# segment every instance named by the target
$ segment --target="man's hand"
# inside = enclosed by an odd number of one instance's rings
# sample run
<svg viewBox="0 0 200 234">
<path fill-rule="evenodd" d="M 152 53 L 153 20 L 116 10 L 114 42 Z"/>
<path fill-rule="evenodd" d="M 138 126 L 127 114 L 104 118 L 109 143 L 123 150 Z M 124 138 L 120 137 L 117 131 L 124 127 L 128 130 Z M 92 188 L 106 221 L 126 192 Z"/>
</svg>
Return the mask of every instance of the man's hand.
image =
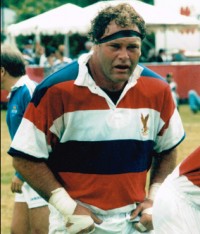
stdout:
<svg viewBox="0 0 200 234">
<path fill-rule="evenodd" d="M 94 232 L 95 228 L 94 222 L 92 218 L 90 216 L 86 215 L 70 215 L 66 217 L 65 218 L 66 225 L 67 231 L 67 233 L 72 234 L 89 234 L 93 232 Z"/>
<path fill-rule="evenodd" d="M 101 225 L 102 221 L 88 209 L 78 204 L 77 205 L 74 211 L 73 215 L 67 217 L 66 221 L 66 225 L 67 229 L 70 234 L 85 234 L 92 233 L 95 229 L 95 227 L 94 222 Z M 93 223 L 90 221 L 93 220 Z M 91 225 L 88 225 L 89 224 Z"/>
<path fill-rule="evenodd" d="M 140 221 L 139 222 L 134 224 L 135 225 L 135 229 L 139 231 L 140 232 L 147 232 L 151 230 L 153 230 L 152 217 L 152 215 L 150 214 L 145 213 L 146 210 L 152 207 L 153 203 L 153 201 L 149 199 L 147 199 L 143 201 L 145 202 L 140 203 L 137 207 L 132 213 L 130 219 L 130 220 L 134 220 L 138 215 L 141 215 Z"/>
<path fill-rule="evenodd" d="M 100 219 L 95 215 L 88 209 L 84 207 L 79 204 L 78 203 L 75 209 L 74 214 L 75 215 L 87 215 L 91 217 L 94 221 L 96 224 L 101 224 L 102 222 L 102 220 Z"/>
<path fill-rule="evenodd" d="M 12 193 L 22 193 L 22 189 L 23 181 L 22 181 L 16 176 L 15 175 L 12 179 L 11 185 L 11 189 Z"/>
<path fill-rule="evenodd" d="M 73 199 L 70 196 L 67 192 L 63 186 L 52 191 L 51 194 L 52 194 L 49 200 L 49 203 L 55 207 L 63 216 L 65 220 L 66 226 L 68 233 L 73 234 L 79 234 L 90 233 L 94 231 L 95 227 L 94 222 L 101 223 L 101 220 L 100 220 L 88 209 L 80 205 Z"/>
<path fill-rule="evenodd" d="M 88 234 L 94 232 L 95 228 L 94 222 L 95 223 L 99 224 L 102 223 L 102 220 L 101 220 L 88 209 L 78 204 L 77 205 L 74 211 L 73 215 L 69 215 L 65 217 L 66 225 L 67 229 L 70 234 Z"/>
</svg>

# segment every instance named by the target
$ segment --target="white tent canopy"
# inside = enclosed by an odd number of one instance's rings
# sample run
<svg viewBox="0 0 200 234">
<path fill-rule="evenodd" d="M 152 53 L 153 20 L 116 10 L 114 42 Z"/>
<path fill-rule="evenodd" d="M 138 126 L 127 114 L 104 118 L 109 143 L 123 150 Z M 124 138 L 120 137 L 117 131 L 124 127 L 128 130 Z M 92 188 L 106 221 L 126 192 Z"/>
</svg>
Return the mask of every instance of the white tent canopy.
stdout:
<svg viewBox="0 0 200 234">
<path fill-rule="evenodd" d="M 74 32 L 83 33 L 87 33 L 90 27 L 91 21 L 98 12 L 105 7 L 109 5 L 115 5 L 121 2 L 127 2 L 131 4 L 136 10 L 144 19 L 147 25 L 149 31 L 166 30 L 166 28 L 172 30 L 181 30 L 186 28 L 191 30 L 199 28 L 200 23 L 197 19 L 169 12 L 164 9 L 160 7 L 156 7 L 136 0 L 122 1 L 124 0 L 118 0 L 114 1 L 101 1 L 84 8 L 79 7 L 75 5 L 69 3 L 51 10 L 29 19 L 16 24 L 10 25 L 6 31 L 12 36 L 37 34 L 36 35 L 42 34 L 45 35 L 53 35 L 57 33 L 65 34 L 76 33 Z"/>
<path fill-rule="evenodd" d="M 154 6 L 140 1 L 134 0 L 126 0 L 128 1 L 120 0 L 116 0 L 114 1 L 101 1 L 84 8 L 84 12 L 85 16 L 84 18 L 85 22 L 85 25 L 89 25 L 89 23 L 95 15 L 97 15 L 98 11 L 104 8 L 109 5 L 116 5 L 122 2 L 126 2 L 132 5 L 133 7 L 144 19 L 148 28 L 148 31 L 164 31 L 167 29 L 166 28 L 170 30 L 178 30 L 189 29 L 191 30 L 198 29 L 200 24 L 200 21 L 195 18 L 186 16 L 173 12 L 166 11 L 166 9 L 164 8 Z"/>
<path fill-rule="evenodd" d="M 24 36 L 34 34 L 52 35 L 58 33 L 65 34 L 77 32 L 81 32 L 82 30 L 82 26 L 81 21 L 79 17 L 82 13 L 82 8 L 77 6 L 73 4 L 68 3 L 68 4 L 63 5 L 52 10 L 46 12 L 39 15 L 23 21 L 16 24 L 13 24 L 8 27 L 7 31 L 11 36 L 15 36 L 24 35 Z"/>
</svg>

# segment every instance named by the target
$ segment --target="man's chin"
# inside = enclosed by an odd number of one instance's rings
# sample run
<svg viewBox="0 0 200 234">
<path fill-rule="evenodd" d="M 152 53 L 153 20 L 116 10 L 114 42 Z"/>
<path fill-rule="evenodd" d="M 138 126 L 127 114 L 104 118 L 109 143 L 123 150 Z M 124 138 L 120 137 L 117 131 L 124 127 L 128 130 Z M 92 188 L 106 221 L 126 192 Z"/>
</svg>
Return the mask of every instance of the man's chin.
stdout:
<svg viewBox="0 0 200 234">
<path fill-rule="evenodd" d="M 119 74 L 121 75 L 116 75 L 113 80 L 114 80 L 119 83 L 121 82 L 125 82 L 129 79 L 130 75 L 125 74 L 127 75 L 124 74 Z"/>
</svg>

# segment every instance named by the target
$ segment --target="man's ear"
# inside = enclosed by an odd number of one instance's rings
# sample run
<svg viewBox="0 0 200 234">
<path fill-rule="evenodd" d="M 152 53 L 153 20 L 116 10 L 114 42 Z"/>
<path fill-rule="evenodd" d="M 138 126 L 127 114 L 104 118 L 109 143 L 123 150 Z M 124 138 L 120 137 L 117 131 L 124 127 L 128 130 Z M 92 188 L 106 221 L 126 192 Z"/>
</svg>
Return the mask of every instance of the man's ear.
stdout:
<svg viewBox="0 0 200 234">
<path fill-rule="evenodd" d="M 7 79 L 6 76 L 7 71 L 6 70 L 4 67 L 1 67 L 1 82 L 3 82 Z"/>
<path fill-rule="evenodd" d="M 5 68 L 3 67 L 1 67 L 1 76 L 4 76 L 6 72 Z"/>
</svg>

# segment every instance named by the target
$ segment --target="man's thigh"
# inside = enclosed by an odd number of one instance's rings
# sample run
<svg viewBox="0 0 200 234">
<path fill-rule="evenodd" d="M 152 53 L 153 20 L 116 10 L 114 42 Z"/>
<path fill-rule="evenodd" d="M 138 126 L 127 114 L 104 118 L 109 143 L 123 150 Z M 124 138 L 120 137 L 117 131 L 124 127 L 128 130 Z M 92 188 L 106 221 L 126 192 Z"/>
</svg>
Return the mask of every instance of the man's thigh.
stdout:
<svg viewBox="0 0 200 234">
<path fill-rule="evenodd" d="M 29 213 L 28 207 L 26 203 L 24 202 L 15 202 L 14 205 L 12 221 L 11 226 L 11 233 L 19 234 L 26 233 L 30 233 Z"/>
<path fill-rule="evenodd" d="M 49 228 L 49 211 L 48 206 L 45 206 L 41 207 L 33 208 L 29 209 L 29 214 L 31 227 L 32 233 L 48 234 Z"/>
</svg>

